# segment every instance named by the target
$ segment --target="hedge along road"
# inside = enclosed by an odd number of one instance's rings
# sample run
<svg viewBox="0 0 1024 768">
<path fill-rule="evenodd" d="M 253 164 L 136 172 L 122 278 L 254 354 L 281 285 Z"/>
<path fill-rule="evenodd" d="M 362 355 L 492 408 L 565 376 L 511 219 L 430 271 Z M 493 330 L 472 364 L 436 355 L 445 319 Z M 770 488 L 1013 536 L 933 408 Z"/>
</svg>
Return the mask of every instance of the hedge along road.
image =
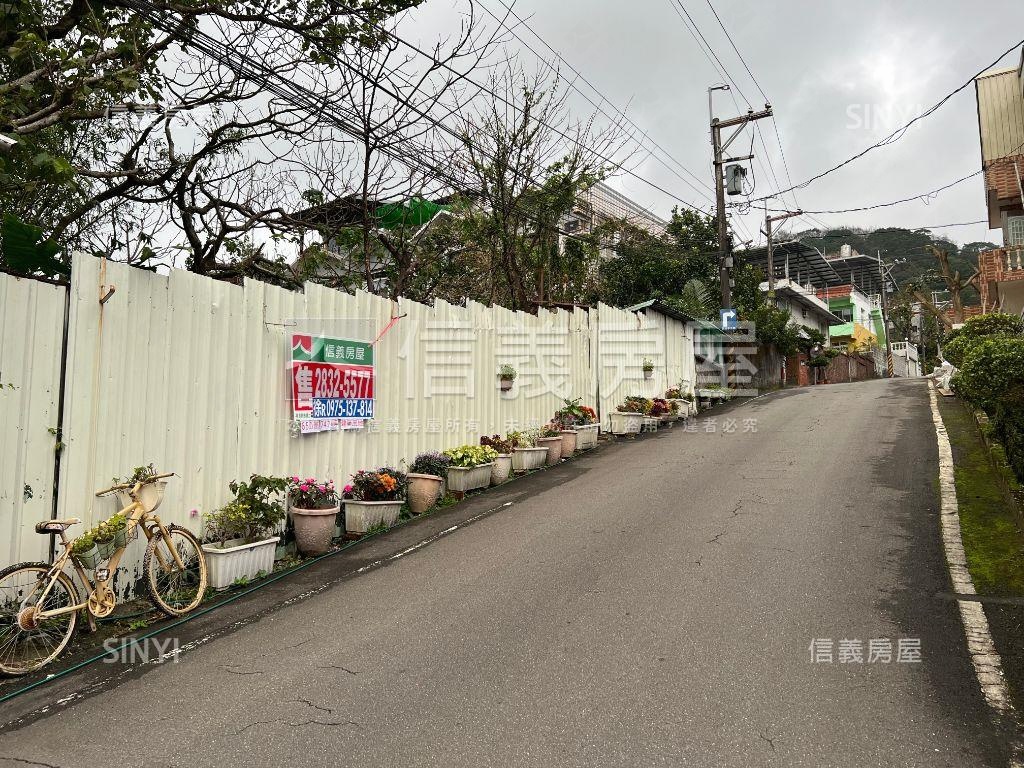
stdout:
<svg viewBox="0 0 1024 768">
<path fill-rule="evenodd" d="M 792 390 L 719 413 L 715 433 L 672 430 L 580 458 L 573 475 L 420 549 L 183 654 L 179 663 L 167 664 L 0 735 L 0 753 L 10 764 L 91 765 L 106 763 L 227 766 L 248 764 L 377 765 L 894 765 L 975 766 L 1007 764 L 1003 735 L 993 726 L 970 665 L 939 542 L 935 439 L 924 381 L 877 381 Z M 892 661 L 867 663 L 869 640 L 885 638 L 892 643 Z M 862 641 L 863 662 L 840 663 L 840 640 Z M 897 662 L 898 640 L 920 641 L 920 662 Z"/>
</svg>

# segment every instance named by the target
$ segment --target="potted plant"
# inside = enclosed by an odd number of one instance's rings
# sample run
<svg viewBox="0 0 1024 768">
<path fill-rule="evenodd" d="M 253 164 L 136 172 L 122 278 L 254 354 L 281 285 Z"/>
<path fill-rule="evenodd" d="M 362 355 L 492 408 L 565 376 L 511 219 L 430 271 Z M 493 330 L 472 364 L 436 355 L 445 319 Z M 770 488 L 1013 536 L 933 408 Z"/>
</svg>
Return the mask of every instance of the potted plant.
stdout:
<svg viewBox="0 0 1024 768">
<path fill-rule="evenodd" d="M 631 395 L 610 414 L 611 426 L 611 432 L 617 435 L 638 434 L 641 430 L 645 415 L 649 413 L 654 403 L 646 398 Z"/>
<path fill-rule="evenodd" d="M 493 448 L 497 453 L 491 471 L 491 485 L 497 485 L 508 479 L 512 471 L 512 454 L 514 447 L 511 441 L 507 439 L 503 439 L 498 435 L 482 436 L 480 440 L 481 445 Z"/>
<path fill-rule="evenodd" d="M 247 482 L 233 481 L 229 486 L 235 498 L 219 509 L 205 516 L 202 548 L 206 556 L 209 582 L 213 589 L 223 589 L 240 579 L 250 580 L 261 572 L 270 572 L 273 568 L 276 547 L 281 537 L 275 533 L 285 519 L 286 514 L 282 497 L 290 482 L 284 478 L 253 474 Z"/>
<path fill-rule="evenodd" d="M 548 448 L 537 446 L 537 439 L 540 431 L 532 430 L 524 432 L 517 431 L 509 433 L 508 438 L 513 447 L 512 458 L 513 469 L 517 472 L 523 472 L 539 468 L 544 465 L 548 454 Z"/>
<path fill-rule="evenodd" d="M 599 427 L 597 415 L 593 408 L 581 405 L 581 398 L 566 400 L 563 408 L 556 412 L 554 422 L 558 424 L 562 430 L 574 430 L 576 434 L 576 449 L 581 450 L 590 448 L 596 445 L 598 437 Z"/>
<path fill-rule="evenodd" d="M 419 454 L 414 460 L 406 477 L 408 481 L 407 494 L 407 502 L 411 512 L 416 515 L 421 514 L 431 508 L 437 501 L 441 493 L 444 480 L 451 460 L 444 454 L 440 452 L 428 452 Z"/>
<path fill-rule="evenodd" d="M 549 467 L 558 463 L 562 456 L 562 447 L 563 445 L 560 430 L 554 425 L 549 423 L 540 429 L 540 433 L 535 442 L 538 447 L 543 447 L 547 449 L 546 463 Z"/>
<path fill-rule="evenodd" d="M 507 391 L 511 389 L 517 376 L 517 372 L 515 368 L 508 364 L 504 364 L 499 367 L 498 377 L 501 391 Z"/>
<path fill-rule="evenodd" d="M 98 549 L 91 531 L 87 531 L 78 537 L 71 546 L 71 554 L 80 565 L 85 569 L 94 570 L 101 560 Z"/>
<path fill-rule="evenodd" d="M 448 489 L 453 492 L 466 492 L 487 487 L 490 483 L 492 465 L 498 454 L 493 448 L 486 446 L 464 445 L 444 452 L 451 462 L 448 471 Z"/>
<path fill-rule="evenodd" d="M 302 480 L 297 476 L 293 476 L 288 483 L 288 495 L 289 507 L 295 533 L 296 546 L 300 553 L 306 556 L 314 556 L 324 554 L 330 549 L 336 517 L 340 506 L 338 497 L 332 480 L 319 481 L 311 477 Z"/>
<path fill-rule="evenodd" d="M 642 363 L 642 367 L 643 375 L 644 379 L 649 379 L 652 377 L 654 369 L 654 363 L 650 359 L 644 358 Z"/>
<path fill-rule="evenodd" d="M 668 401 L 662 398 L 654 398 L 652 401 L 652 407 L 649 416 L 657 419 L 662 423 L 667 423 L 674 420 L 671 407 Z"/>
<path fill-rule="evenodd" d="M 93 538 L 98 548 L 100 560 L 108 560 L 121 548 L 127 545 L 128 540 L 127 533 L 127 518 L 125 514 L 118 512 L 110 518 L 99 523 L 92 533 Z"/>
<path fill-rule="evenodd" d="M 145 483 L 141 488 L 139 494 L 139 500 L 147 510 L 151 512 L 157 509 L 162 501 L 167 483 L 166 479 Z M 157 474 L 153 463 L 136 467 L 126 478 L 113 477 L 110 485 L 122 485 L 133 486 L 137 483 L 145 481 Z M 127 489 L 114 492 L 113 497 L 118 505 L 118 511 L 126 508 L 133 502 Z"/>
<path fill-rule="evenodd" d="M 394 469 L 385 467 L 373 471 L 361 470 L 352 476 L 351 487 L 352 499 L 345 502 L 345 512 L 346 530 L 351 533 L 365 533 L 382 524 L 389 526 L 396 522 L 400 514 L 406 490 L 406 475 Z"/>
<path fill-rule="evenodd" d="M 670 404 L 675 406 L 674 412 L 684 418 L 690 415 L 690 405 L 694 396 L 681 385 L 667 389 L 664 397 Z"/>
</svg>

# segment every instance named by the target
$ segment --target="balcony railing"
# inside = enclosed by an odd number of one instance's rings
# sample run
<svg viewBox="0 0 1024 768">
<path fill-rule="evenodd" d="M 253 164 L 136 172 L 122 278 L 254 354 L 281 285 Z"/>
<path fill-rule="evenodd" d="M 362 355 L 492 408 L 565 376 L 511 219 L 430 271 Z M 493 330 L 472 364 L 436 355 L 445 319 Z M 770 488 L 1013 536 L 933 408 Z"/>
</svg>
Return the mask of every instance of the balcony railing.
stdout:
<svg viewBox="0 0 1024 768">
<path fill-rule="evenodd" d="M 979 255 L 979 265 L 986 279 L 998 282 L 1011 280 L 1024 279 L 1024 246 L 1014 246 L 985 252 Z"/>
</svg>

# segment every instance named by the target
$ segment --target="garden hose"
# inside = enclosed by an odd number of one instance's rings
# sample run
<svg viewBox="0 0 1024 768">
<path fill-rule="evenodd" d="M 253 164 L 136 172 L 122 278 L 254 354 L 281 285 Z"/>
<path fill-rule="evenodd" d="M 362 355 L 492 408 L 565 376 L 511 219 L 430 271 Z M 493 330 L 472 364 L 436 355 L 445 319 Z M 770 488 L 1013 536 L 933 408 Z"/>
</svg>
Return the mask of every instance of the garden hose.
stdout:
<svg viewBox="0 0 1024 768">
<path fill-rule="evenodd" d="M 414 517 L 410 517 L 389 528 L 378 530 L 341 546 L 337 549 L 305 561 L 292 568 L 279 572 L 208 607 L 192 612 L 168 625 L 160 627 L 140 636 L 125 639 L 118 648 L 105 651 L 82 661 L 64 670 L 47 676 L 42 679 L 6 694 L 0 697 L 0 705 L 50 682 L 54 681 L 116 653 L 140 641 L 146 640 L 182 625 L 194 619 L 207 614 L 240 598 L 255 592 L 284 577 L 300 571 L 324 559 L 337 555 L 356 545 L 372 539 L 384 533 L 396 530 L 413 521 L 425 518 L 452 505 L 446 505 Z M 514 479 L 521 479 L 538 471 L 547 471 L 550 467 L 543 467 Z M 122 616 L 116 619 L 131 618 Z M 136 615 L 147 615 L 149 612 Z"/>
<path fill-rule="evenodd" d="M 64 670 L 47 676 L 42 679 L 6 694 L 0 697 L 0 705 L 45 684 L 54 681 L 116 653 L 137 642 L 149 639 L 211 612 L 240 598 L 250 594 L 284 577 L 297 572 L 322 560 L 338 554 L 355 545 L 402 527 L 414 519 L 420 519 L 432 513 L 428 512 L 415 518 L 409 518 L 390 528 L 374 532 L 341 546 L 337 549 L 307 560 L 290 569 L 284 570 L 267 578 L 212 605 L 189 614 L 168 625 L 160 627 L 140 636 L 125 639 L 117 648 L 105 651 L 82 661 Z M 132 616 L 108 617 L 108 620 L 123 620 Z M 148 611 L 134 616 L 149 615 Z"/>
</svg>

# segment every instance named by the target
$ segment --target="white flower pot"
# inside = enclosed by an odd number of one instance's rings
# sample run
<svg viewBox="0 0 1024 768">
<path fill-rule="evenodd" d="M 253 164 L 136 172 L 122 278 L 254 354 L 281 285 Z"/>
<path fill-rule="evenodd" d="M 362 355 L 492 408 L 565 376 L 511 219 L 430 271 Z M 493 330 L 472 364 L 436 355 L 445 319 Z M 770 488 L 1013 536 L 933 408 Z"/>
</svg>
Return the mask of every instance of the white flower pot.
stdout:
<svg viewBox="0 0 1024 768">
<path fill-rule="evenodd" d="M 660 418 L 658 417 L 644 416 L 642 420 L 642 431 L 654 432 L 657 431 L 660 424 Z"/>
<path fill-rule="evenodd" d="M 399 500 L 391 501 L 369 501 L 345 500 L 345 512 L 346 530 L 351 533 L 365 533 L 383 522 L 390 526 L 396 521 L 400 513 L 403 502 Z"/>
<path fill-rule="evenodd" d="M 214 544 L 203 544 L 202 549 L 206 557 L 209 585 L 214 589 L 225 589 L 239 579 L 251 580 L 261 571 L 269 573 L 273 570 L 275 550 L 280 537 L 274 537 L 256 542 L 224 547 Z"/>
<path fill-rule="evenodd" d="M 471 467 L 449 467 L 447 478 L 448 491 L 459 492 L 463 493 L 486 487 L 490 484 L 493 461 Z"/>
<path fill-rule="evenodd" d="M 522 472 L 539 468 L 544 465 L 548 455 L 548 449 L 545 447 L 530 447 L 528 448 L 515 448 L 512 455 L 513 469 L 518 472 Z"/>
<path fill-rule="evenodd" d="M 490 481 L 492 485 L 498 485 L 508 479 L 512 470 L 512 454 L 500 454 L 493 463 L 491 470 L 491 479 Z"/>
<path fill-rule="evenodd" d="M 599 429 L 599 424 L 595 423 L 594 424 L 578 425 L 575 428 L 577 435 L 577 450 L 585 450 L 596 446 L 598 441 Z"/>
<path fill-rule="evenodd" d="M 677 414 L 681 418 L 687 418 L 693 412 L 693 406 L 691 402 L 681 398 L 668 400 L 677 404 L 679 409 Z"/>
<path fill-rule="evenodd" d="M 639 413 L 632 413 L 615 411 L 610 414 L 611 426 L 611 430 L 612 434 L 619 435 L 638 434 L 641 430 L 643 423 L 644 415 Z"/>
</svg>

